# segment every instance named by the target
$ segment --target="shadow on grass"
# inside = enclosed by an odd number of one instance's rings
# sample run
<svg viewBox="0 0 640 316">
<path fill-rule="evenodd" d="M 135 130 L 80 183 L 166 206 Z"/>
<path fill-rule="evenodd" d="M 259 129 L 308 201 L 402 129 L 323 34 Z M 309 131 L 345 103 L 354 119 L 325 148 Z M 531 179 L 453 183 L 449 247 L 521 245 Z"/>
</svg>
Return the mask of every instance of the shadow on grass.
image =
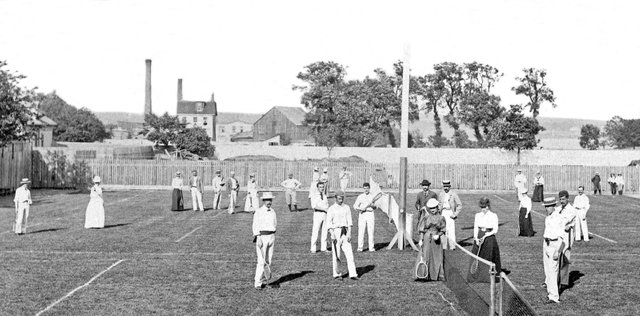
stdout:
<svg viewBox="0 0 640 316">
<path fill-rule="evenodd" d="M 121 224 L 116 224 L 106 225 L 102 228 L 108 229 L 106 228 L 113 228 L 123 226 L 131 225 L 131 223 L 119 223 Z"/>
<path fill-rule="evenodd" d="M 382 243 L 375 243 L 374 248 L 376 250 L 380 250 L 385 248 L 388 247 L 389 243 L 390 242 L 384 242 Z"/>
<path fill-rule="evenodd" d="M 368 266 L 361 267 L 357 267 L 356 270 L 358 276 L 360 277 L 365 274 L 369 272 L 374 270 L 375 269 L 375 265 L 366 265 Z"/>
<path fill-rule="evenodd" d="M 579 271 L 570 271 L 569 276 L 569 285 L 567 286 L 562 286 L 559 290 L 559 294 L 566 290 L 573 288 L 574 286 L 581 277 L 585 276 L 585 274 Z"/>
<path fill-rule="evenodd" d="M 28 233 L 30 234 L 34 234 L 48 232 L 53 232 L 61 230 L 65 230 L 69 228 L 51 228 L 47 229 L 38 230 Z"/>
<path fill-rule="evenodd" d="M 305 270 L 307 271 L 303 271 L 289 274 L 281 276 L 280 278 L 270 283 L 271 286 L 279 286 L 280 284 L 288 282 L 302 277 L 310 273 L 314 273 L 314 271 Z"/>
</svg>

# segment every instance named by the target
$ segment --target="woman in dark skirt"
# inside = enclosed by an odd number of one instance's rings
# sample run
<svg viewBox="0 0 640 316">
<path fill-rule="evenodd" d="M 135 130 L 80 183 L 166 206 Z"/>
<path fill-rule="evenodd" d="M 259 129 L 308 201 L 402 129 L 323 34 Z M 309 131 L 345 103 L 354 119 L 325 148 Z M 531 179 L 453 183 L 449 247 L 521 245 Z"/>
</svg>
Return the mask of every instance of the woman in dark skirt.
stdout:
<svg viewBox="0 0 640 316">
<path fill-rule="evenodd" d="M 488 198 L 482 197 L 479 203 L 482 212 L 476 212 L 474 224 L 474 243 L 472 252 L 481 258 L 493 262 L 496 266 L 497 273 L 501 272 L 500 253 L 495 235 L 498 230 L 498 216 L 490 210 L 490 202 Z M 469 272 L 467 279 L 470 282 L 490 282 L 490 275 L 489 266 L 472 258 L 470 265 Z"/>
<path fill-rule="evenodd" d="M 525 188 L 521 189 L 521 193 L 519 215 L 519 236 L 532 237 L 534 234 L 532 222 L 532 218 L 530 213 L 532 208 L 532 199 L 528 197 L 527 192 L 529 191 Z"/>
<path fill-rule="evenodd" d="M 183 196 L 182 192 L 183 184 L 183 180 L 181 177 L 181 173 L 182 172 L 178 171 L 172 181 L 172 186 L 173 190 L 172 195 L 172 199 L 171 210 L 174 211 L 183 211 Z"/>
<path fill-rule="evenodd" d="M 533 182 L 534 186 L 534 190 L 532 200 L 534 202 L 543 202 L 544 198 L 544 179 L 541 175 L 540 171 L 538 171 L 535 177 Z"/>
<path fill-rule="evenodd" d="M 427 264 L 427 273 L 426 280 L 445 280 L 444 267 L 444 258 L 443 243 L 442 239 L 446 231 L 446 223 L 445 219 L 440 213 L 438 200 L 432 198 L 427 201 L 426 207 L 428 211 L 418 224 L 418 230 L 420 234 L 419 245 L 424 260 Z"/>
</svg>

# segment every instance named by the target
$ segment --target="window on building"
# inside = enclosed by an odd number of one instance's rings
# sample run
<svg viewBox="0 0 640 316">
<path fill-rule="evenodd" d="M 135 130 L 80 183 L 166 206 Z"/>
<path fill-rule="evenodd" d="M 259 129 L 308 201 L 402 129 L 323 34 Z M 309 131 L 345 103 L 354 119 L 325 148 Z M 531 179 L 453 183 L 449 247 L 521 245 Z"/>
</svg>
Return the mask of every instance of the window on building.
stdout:
<svg viewBox="0 0 640 316">
<path fill-rule="evenodd" d="M 187 118 L 186 117 L 182 117 L 182 123 L 185 124 L 187 123 Z"/>
<path fill-rule="evenodd" d="M 243 132 L 244 130 L 242 126 L 240 126 L 240 132 Z"/>
<path fill-rule="evenodd" d="M 203 117 L 203 125 L 207 125 L 208 124 L 207 121 L 207 117 Z"/>
<path fill-rule="evenodd" d="M 197 123 L 197 117 L 193 117 L 193 123 Z"/>
<path fill-rule="evenodd" d="M 196 105 L 196 112 L 203 112 L 204 108 L 204 102 L 197 102 Z"/>
<path fill-rule="evenodd" d="M 220 132 L 223 133 L 225 133 L 225 129 L 224 126 L 221 126 L 220 128 Z"/>
</svg>

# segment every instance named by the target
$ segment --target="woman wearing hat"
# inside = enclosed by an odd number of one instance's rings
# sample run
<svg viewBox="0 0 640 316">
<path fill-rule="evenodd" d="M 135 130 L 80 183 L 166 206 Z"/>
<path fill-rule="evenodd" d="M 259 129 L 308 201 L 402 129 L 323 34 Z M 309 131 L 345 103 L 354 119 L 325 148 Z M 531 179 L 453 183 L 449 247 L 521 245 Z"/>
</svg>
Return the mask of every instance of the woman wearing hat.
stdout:
<svg viewBox="0 0 640 316">
<path fill-rule="evenodd" d="M 519 218 L 519 236 L 532 237 L 534 234 L 532 222 L 532 218 L 530 213 L 532 209 L 532 200 L 527 194 L 528 190 L 525 188 L 521 188 L 520 191 L 521 195 L 520 199 Z"/>
<path fill-rule="evenodd" d="M 181 172 L 177 171 L 172 181 L 172 189 L 173 187 L 171 210 L 174 211 L 183 211 L 183 194 L 182 190 L 184 185 L 183 180 L 181 176 Z"/>
<path fill-rule="evenodd" d="M 93 179 L 94 184 L 91 189 L 90 196 L 90 200 L 86 210 L 85 221 L 85 228 L 104 228 L 105 219 L 105 215 L 103 203 L 102 192 L 100 185 L 101 180 L 99 176 L 95 176 Z"/>
<path fill-rule="evenodd" d="M 534 186 L 534 190 L 532 200 L 534 202 L 542 202 L 544 199 L 544 177 L 542 177 L 540 171 L 537 171 L 533 182 Z"/>
<path fill-rule="evenodd" d="M 426 279 L 435 281 L 440 280 L 444 280 L 444 256 L 443 245 L 445 237 L 446 225 L 445 219 L 440 213 L 438 200 L 432 198 L 428 200 L 426 205 L 427 213 L 422 218 L 418 224 L 419 240 L 418 244 L 421 248 L 421 254 L 428 266 Z"/>
<path fill-rule="evenodd" d="M 498 218 L 496 214 L 490 210 L 490 202 L 488 198 L 482 197 L 479 202 L 481 211 L 475 214 L 473 237 L 474 237 L 474 244 L 472 250 L 473 253 L 484 259 L 495 263 L 497 273 L 500 273 L 501 267 L 500 253 L 496 237 L 495 236 L 498 230 Z M 468 282 L 489 282 L 490 273 L 488 265 L 478 262 L 474 259 L 471 260 L 469 275 L 467 276 Z"/>
<path fill-rule="evenodd" d="M 16 217 L 15 219 L 14 230 L 15 234 L 22 235 L 26 233 L 27 223 L 28 218 L 29 214 L 29 209 L 32 202 L 30 192 L 28 186 L 30 182 L 28 178 L 23 178 L 20 183 L 20 187 L 16 188 L 15 194 L 14 201 Z"/>
</svg>

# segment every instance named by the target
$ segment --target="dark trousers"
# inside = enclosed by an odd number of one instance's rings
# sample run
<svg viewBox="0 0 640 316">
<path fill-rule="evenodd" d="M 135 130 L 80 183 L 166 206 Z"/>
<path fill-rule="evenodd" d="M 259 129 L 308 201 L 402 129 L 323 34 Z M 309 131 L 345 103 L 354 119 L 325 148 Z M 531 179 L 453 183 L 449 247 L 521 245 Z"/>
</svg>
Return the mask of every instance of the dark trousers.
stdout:
<svg viewBox="0 0 640 316">
<path fill-rule="evenodd" d="M 598 193 L 601 195 L 601 188 L 600 183 L 594 183 L 594 189 L 593 193 L 595 196 L 597 192 Z"/>
</svg>

